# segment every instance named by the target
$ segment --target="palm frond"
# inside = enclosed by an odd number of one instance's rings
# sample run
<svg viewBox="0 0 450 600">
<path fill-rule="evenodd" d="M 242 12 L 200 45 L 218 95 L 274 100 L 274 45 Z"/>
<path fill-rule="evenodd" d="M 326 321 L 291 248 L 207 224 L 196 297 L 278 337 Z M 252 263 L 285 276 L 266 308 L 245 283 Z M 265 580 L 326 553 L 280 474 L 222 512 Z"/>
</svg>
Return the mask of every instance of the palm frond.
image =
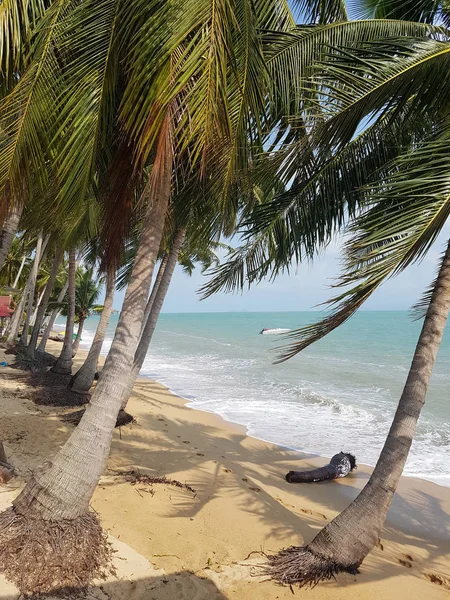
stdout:
<svg viewBox="0 0 450 600">
<path fill-rule="evenodd" d="M 450 6 L 447 0 L 363 0 L 360 4 L 362 5 L 360 10 L 365 12 L 368 16 L 373 16 L 377 18 L 398 19 L 428 23 L 442 22 L 448 27 L 450 24 Z"/>
<path fill-rule="evenodd" d="M 29 50 L 33 30 L 37 22 L 43 15 L 45 11 L 52 2 L 49 0 L 2 0 L 0 7 L 0 76 L 6 79 L 10 79 L 23 69 L 24 63 Z"/>
<path fill-rule="evenodd" d="M 296 340 L 284 349 L 280 361 L 288 359 L 332 331 L 353 315 L 356 311 L 385 280 L 400 273 L 412 263 L 421 260 L 436 239 L 450 215 L 450 178 L 448 166 L 450 165 L 449 132 L 444 131 L 401 157 L 391 165 L 391 176 L 382 182 L 366 187 L 368 198 L 367 210 L 356 219 L 352 227 L 353 237 L 346 246 L 346 262 L 344 271 L 336 287 L 346 290 L 326 303 L 333 308 L 331 314 L 321 321 L 290 333 L 289 337 Z"/>
<path fill-rule="evenodd" d="M 442 27 L 432 26 L 401 20 L 372 19 L 356 21 L 338 22 L 317 26 L 298 26 L 287 32 L 277 30 L 264 32 L 263 37 L 264 54 L 272 83 L 274 110 L 287 117 L 299 115 L 304 106 L 306 91 L 306 80 L 317 71 L 317 63 L 328 62 L 332 55 L 342 49 L 355 52 L 364 44 L 397 39 L 404 37 L 413 38 L 440 38 L 445 34 Z"/>
</svg>

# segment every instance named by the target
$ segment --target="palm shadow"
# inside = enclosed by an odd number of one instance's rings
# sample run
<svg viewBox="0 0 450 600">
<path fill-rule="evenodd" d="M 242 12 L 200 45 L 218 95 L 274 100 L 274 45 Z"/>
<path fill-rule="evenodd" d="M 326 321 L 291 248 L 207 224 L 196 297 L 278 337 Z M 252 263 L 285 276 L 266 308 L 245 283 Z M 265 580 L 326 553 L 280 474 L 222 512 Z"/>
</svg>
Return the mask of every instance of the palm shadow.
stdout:
<svg viewBox="0 0 450 600">
<path fill-rule="evenodd" d="M 179 572 L 177 573 L 160 575 L 132 580 L 119 580 L 96 584 L 86 589 L 74 590 L 69 593 L 65 590 L 57 591 L 50 595 L 40 595 L 39 600 L 51 600 L 73 598 L 73 600 L 124 600 L 166 600 L 170 599 L 195 600 L 228 600 L 210 579 L 200 577 L 191 572 Z M 0 590 L 0 600 L 19 600 L 20 596 L 13 594 L 3 595 Z"/>
</svg>

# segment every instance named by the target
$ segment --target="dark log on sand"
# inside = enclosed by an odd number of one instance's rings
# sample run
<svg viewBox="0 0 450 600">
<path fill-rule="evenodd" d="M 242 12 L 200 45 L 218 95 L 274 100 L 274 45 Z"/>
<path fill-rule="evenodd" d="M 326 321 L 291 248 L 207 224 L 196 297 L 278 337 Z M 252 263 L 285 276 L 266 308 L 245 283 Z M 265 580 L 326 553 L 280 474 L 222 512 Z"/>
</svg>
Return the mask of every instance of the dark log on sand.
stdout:
<svg viewBox="0 0 450 600">
<path fill-rule="evenodd" d="M 334 455 L 330 461 L 330 463 L 322 467 L 307 471 L 300 472 L 298 471 L 291 471 L 284 476 L 289 483 L 305 483 L 316 482 L 345 477 L 355 469 L 356 469 L 356 459 L 352 454 L 340 452 L 339 454 Z"/>
</svg>

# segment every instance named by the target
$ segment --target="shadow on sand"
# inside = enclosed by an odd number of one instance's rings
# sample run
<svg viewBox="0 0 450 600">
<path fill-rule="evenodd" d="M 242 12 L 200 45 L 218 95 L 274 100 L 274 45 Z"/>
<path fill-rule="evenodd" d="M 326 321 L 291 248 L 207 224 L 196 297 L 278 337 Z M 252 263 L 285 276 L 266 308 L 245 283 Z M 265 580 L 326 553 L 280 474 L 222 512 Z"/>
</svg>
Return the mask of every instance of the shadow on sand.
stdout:
<svg viewBox="0 0 450 600">
<path fill-rule="evenodd" d="M 188 600 L 227 600 L 211 580 L 201 578 L 192 573 L 186 572 L 181 572 L 173 574 L 146 578 L 133 581 L 118 581 L 102 583 L 82 590 L 69 593 L 65 591 L 51 595 L 45 595 L 33 598 L 35 600 L 54 600 L 59 599 L 70 600 L 175 600 L 179 599 Z M 4 594 L 0 588 L 0 600 L 19 600 L 19 595 Z"/>
</svg>

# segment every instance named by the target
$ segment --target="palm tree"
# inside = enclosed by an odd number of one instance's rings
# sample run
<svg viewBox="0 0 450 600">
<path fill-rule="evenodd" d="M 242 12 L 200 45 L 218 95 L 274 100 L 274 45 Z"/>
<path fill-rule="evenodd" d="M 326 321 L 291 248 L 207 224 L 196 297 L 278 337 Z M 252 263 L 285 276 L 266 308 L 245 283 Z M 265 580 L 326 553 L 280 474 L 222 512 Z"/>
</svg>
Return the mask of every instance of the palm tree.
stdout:
<svg viewBox="0 0 450 600">
<path fill-rule="evenodd" d="M 146 307 L 139 343 L 135 352 L 132 369 L 128 376 L 126 385 L 124 388 L 122 400 L 121 409 L 124 410 L 138 375 L 141 369 L 146 356 L 159 316 L 166 295 L 176 266 L 178 261 L 180 249 L 186 236 L 186 228 L 179 228 L 175 233 L 172 242 L 172 246 L 170 250 L 167 254 L 167 260 L 163 259 L 156 279 Z"/>
<path fill-rule="evenodd" d="M 82 394 L 87 394 L 92 386 L 97 368 L 98 360 L 104 340 L 112 311 L 115 286 L 115 279 L 113 271 L 109 271 L 106 277 L 106 284 L 104 304 L 94 338 L 87 357 L 81 367 L 72 378 L 69 385 L 70 390 Z"/>
<path fill-rule="evenodd" d="M 30 358 L 34 358 L 35 351 L 40 330 L 42 326 L 51 294 L 53 290 L 61 263 L 63 259 L 64 252 L 62 247 L 58 246 L 55 251 L 52 266 L 49 277 L 46 284 L 44 293 L 37 311 L 30 342 L 29 341 L 27 352 Z"/>
<path fill-rule="evenodd" d="M 39 235 L 36 242 L 36 247 L 32 265 L 19 303 L 15 310 L 13 315 L 10 321 L 7 340 L 8 344 L 14 343 L 19 334 L 20 327 L 27 300 L 28 300 L 27 313 L 28 318 L 31 318 L 31 313 L 38 271 L 40 267 L 40 263 L 42 259 L 42 254 L 48 240 L 48 236 L 44 241 L 41 234 Z M 24 327 L 23 332 L 26 336 L 22 344 L 26 344 L 27 336 L 27 331 Z"/>
<path fill-rule="evenodd" d="M 171 282 L 177 263 L 181 265 L 185 273 L 192 275 L 196 263 L 200 263 L 204 272 L 213 264 L 217 265 L 220 261 L 214 251 L 218 249 L 231 249 L 227 245 L 215 242 L 211 242 L 205 247 L 201 240 L 187 238 L 187 227 L 178 227 L 173 234 L 170 247 L 164 254 L 146 308 L 140 339 L 135 353 L 132 370 L 129 375 L 123 395 L 121 410 L 125 409 L 138 375 L 143 365 Z"/>
<path fill-rule="evenodd" d="M 67 312 L 67 316 L 63 348 L 57 361 L 51 370 L 55 373 L 62 375 L 70 374 L 72 369 L 73 355 L 73 334 L 75 315 L 76 276 L 76 256 L 75 249 L 69 249 L 68 274 L 68 289 Z"/>
<path fill-rule="evenodd" d="M 85 320 L 93 314 L 99 312 L 103 309 L 102 305 L 96 304 L 101 291 L 102 283 L 102 279 L 94 279 L 93 274 L 94 270 L 93 267 L 85 268 L 79 266 L 76 271 L 75 282 L 75 320 L 78 324 L 78 328 L 76 336 L 73 343 L 73 356 L 75 356 L 79 346 Z M 62 314 L 67 317 L 67 307 L 63 307 Z"/>
<path fill-rule="evenodd" d="M 49 238 L 47 235 L 44 241 L 43 231 L 40 231 L 37 237 L 37 241 L 34 260 L 26 290 L 24 295 L 28 297 L 28 303 L 26 308 L 24 325 L 22 330 L 22 334 L 20 340 L 20 346 L 28 346 L 28 339 L 30 324 L 33 308 L 33 304 L 35 297 L 36 287 L 38 275 L 42 260 Z"/>
<path fill-rule="evenodd" d="M 160 3 L 155 0 L 134 0 L 132 7 L 120 0 L 98 0 L 85 2 L 53 2 L 38 23 L 28 67 L 0 106 L 0 131 L 7 132 L 0 157 L 0 194 L 7 184 L 16 192 L 23 180 L 23 169 L 30 171 L 30 191 L 51 189 L 48 215 L 43 214 L 43 224 L 55 217 L 70 219 L 75 207 L 84 202 L 92 188 L 110 191 L 114 186 L 114 165 L 126 165 L 126 178 L 121 168 L 115 170 L 125 182 L 121 187 L 122 194 L 105 193 L 106 214 L 130 215 L 127 194 L 146 167 L 152 169 L 143 197 L 146 207 L 137 255 L 114 339 L 93 397 L 78 427 L 56 457 L 36 472 L 10 511 L 0 516 L 0 539 L 7 527 L 9 548 L 20 541 L 14 567 L 25 555 L 23 530 L 39 527 L 42 549 L 48 546 L 41 541 L 51 534 L 45 523 L 51 520 L 64 529 L 67 546 L 50 578 L 55 586 L 67 572 L 66 585 L 74 584 L 69 572 L 76 571 L 78 584 L 88 581 L 105 558 L 103 538 L 95 519 L 87 512 L 90 499 L 104 467 L 127 376 L 130 372 L 139 340 L 153 270 L 161 243 L 167 210 L 176 188 L 181 188 L 197 208 L 198 226 L 213 233 L 232 229 L 237 214 L 252 196 L 253 161 L 271 139 L 272 130 L 279 129 L 285 139 L 295 137 L 287 120 L 301 106 L 300 76 L 289 77 L 290 57 L 286 53 L 282 69 L 267 70 L 265 51 L 273 45 L 272 33 L 263 38 L 260 31 L 287 31 L 295 26 L 286 3 L 278 1 L 224 3 L 218 12 L 212 0 Z M 322 30 L 315 37 L 304 31 L 285 34 L 289 45 L 296 45 L 294 63 L 305 70 L 313 57 L 326 55 L 330 39 L 363 39 L 424 32 L 424 28 L 414 24 L 366 25 Z M 121 245 L 129 219 L 107 219 L 107 250 Z M 45 551 L 38 554 L 43 569 L 35 569 L 36 580 L 25 591 L 48 591 L 40 577 L 50 568 Z M 8 561 L 0 567 L 14 577 Z M 89 548 L 91 560 L 87 562 L 85 548 Z M 281 65 L 280 55 L 271 64 Z M 29 536 L 24 542 L 34 544 Z"/>
<path fill-rule="evenodd" d="M 16 291 L 19 283 L 23 283 L 24 275 L 28 275 L 26 268 L 24 272 L 28 257 L 24 247 L 24 241 L 20 236 L 15 236 L 11 244 L 3 265 L 2 269 L 0 269 L 0 280 L 3 285 L 11 288 Z"/>
<path fill-rule="evenodd" d="M 404 270 L 413 262 L 421 259 L 436 239 L 450 215 L 448 164 L 450 159 L 448 148 L 450 79 L 439 75 L 450 66 L 450 46 L 447 32 L 436 30 L 437 38 L 420 40 L 400 39 L 374 45 L 369 41 L 342 52 L 336 46 L 332 62 L 319 61 L 313 85 L 320 83 L 325 105 L 322 110 L 323 120 L 279 153 L 275 165 L 289 165 L 282 174 L 284 182 L 293 181 L 290 189 L 269 203 L 257 207 L 244 224 L 244 245 L 232 254 L 229 262 L 216 270 L 214 279 L 205 287 L 206 295 L 220 289 L 230 290 L 269 275 L 273 276 L 304 256 L 313 256 L 317 247 L 327 243 L 335 231 L 347 222 L 352 236 L 346 244 L 346 265 L 340 283 L 344 289 L 330 301 L 333 312 L 322 321 L 291 333 L 293 340 L 279 360 L 290 358 L 346 321 L 386 279 Z M 269 558 L 268 572 L 281 583 L 313 585 L 342 571 L 354 573 L 377 542 L 407 458 L 450 307 L 450 244 L 440 263 L 438 275 L 422 303 L 426 315 L 409 374 L 388 437 L 372 475 L 359 496 L 306 546 L 289 548 Z M 296 164 L 287 159 L 294 151 L 298 159 Z"/>
<path fill-rule="evenodd" d="M 50 334 L 52 330 L 54 323 L 60 312 L 60 307 L 63 302 L 68 290 L 69 282 L 67 277 L 65 282 L 62 285 L 56 300 L 56 304 L 49 317 L 49 319 L 44 332 L 42 336 L 41 341 L 38 347 L 38 352 L 45 352 L 46 345 Z"/>
<path fill-rule="evenodd" d="M 83 544 L 91 549 L 90 556 L 104 560 L 103 536 L 94 518 L 87 511 L 92 494 L 103 470 L 122 397 L 123 382 L 131 369 L 140 334 L 148 294 L 174 184 L 185 188 L 192 176 L 204 186 L 197 202 L 214 202 L 221 208 L 215 212 L 229 221 L 244 192 L 245 174 L 238 178 L 236 173 L 247 166 L 253 148 L 262 147 L 262 122 L 267 103 L 260 76 L 264 71 L 259 27 L 291 22 L 288 10 L 278 3 L 264 2 L 260 6 L 246 0 L 217 13 L 211 0 L 174 2 L 174 13 L 171 4 L 135 0 L 132 9 L 120 0 L 104 0 L 84 3 L 54 2 L 41 19 L 30 65 L 0 109 L 0 124 L 8 127 L 9 136 L 0 161 L 0 189 L 7 182 L 15 189 L 19 180 L 17 165 L 26 165 L 33 173 L 33 181 L 43 189 L 48 179 L 61 186 L 52 197 L 52 209 L 69 218 L 74 205 L 84 200 L 98 168 L 102 180 L 111 149 L 121 149 L 123 163 L 131 165 L 129 173 L 140 173 L 145 166 L 152 167 L 143 198 L 147 202 L 138 249 L 112 346 L 90 403 L 78 427 L 56 457 L 35 473 L 5 519 L 14 520 L 18 539 L 24 539 L 19 532 L 29 521 L 49 532 L 46 522 L 51 520 L 64 527 L 67 543 L 83 552 L 78 559 L 72 551 L 63 552 L 52 585 L 59 583 L 68 560 L 79 584 L 89 579 L 100 563 L 86 560 Z M 126 136 L 123 144 L 108 144 L 117 119 L 115 107 L 120 101 L 119 118 Z M 77 543 L 70 542 L 70 532 L 77 530 Z M 108 220 L 119 228 L 123 220 Z M 111 246 L 118 237 L 114 234 L 108 238 Z M 8 545 L 14 544 L 8 527 Z M 55 64 L 62 73 L 55 75 Z M 45 562 L 45 552 L 39 558 Z"/>
</svg>

